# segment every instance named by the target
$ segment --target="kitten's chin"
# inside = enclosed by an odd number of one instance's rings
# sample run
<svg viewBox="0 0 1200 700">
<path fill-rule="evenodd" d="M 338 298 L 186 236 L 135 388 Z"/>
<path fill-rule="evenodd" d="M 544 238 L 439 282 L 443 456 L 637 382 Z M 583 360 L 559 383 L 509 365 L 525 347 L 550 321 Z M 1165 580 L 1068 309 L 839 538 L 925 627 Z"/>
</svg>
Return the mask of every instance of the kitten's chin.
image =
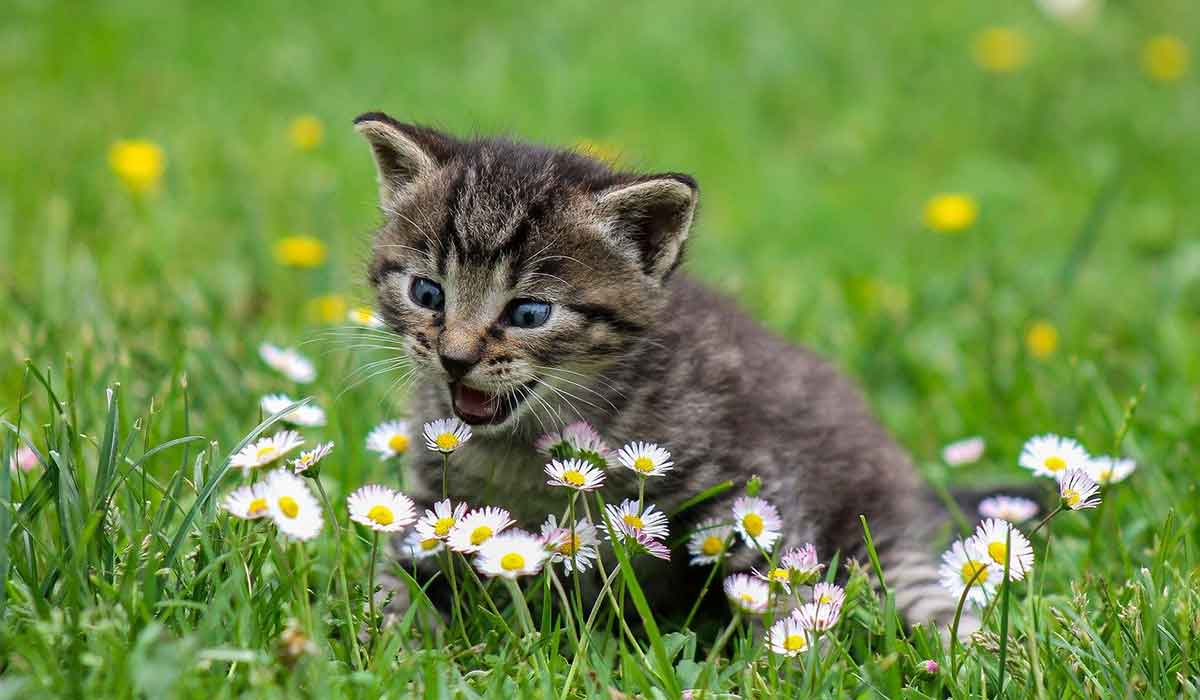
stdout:
<svg viewBox="0 0 1200 700">
<path fill-rule="evenodd" d="M 455 382 L 448 385 L 453 411 L 458 418 L 469 425 L 478 427 L 482 426 L 501 427 L 516 415 L 521 405 L 531 392 L 535 383 L 529 382 L 503 394 L 492 393 L 469 386 L 460 382 Z"/>
</svg>

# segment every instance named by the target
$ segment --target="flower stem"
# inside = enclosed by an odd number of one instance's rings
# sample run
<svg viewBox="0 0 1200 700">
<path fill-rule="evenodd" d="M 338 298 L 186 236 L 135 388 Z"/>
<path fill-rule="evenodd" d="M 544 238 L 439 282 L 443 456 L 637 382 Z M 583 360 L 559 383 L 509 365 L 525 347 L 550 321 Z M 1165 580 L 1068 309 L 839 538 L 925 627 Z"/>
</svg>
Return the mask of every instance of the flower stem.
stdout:
<svg viewBox="0 0 1200 700">
<path fill-rule="evenodd" d="M 369 625 L 369 648 L 373 654 L 377 630 L 376 619 L 375 582 L 376 561 L 378 552 L 379 535 L 379 531 L 373 531 L 373 535 L 368 577 Z"/>
<path fill-rule="evenodd" d="M 358 636 L 354 630 L 353 615 L 348 585 L 346 581 L 344 564 L 342 552 L 342 534 L 339 521 L 322 483 L 318 475 L 314 479 L 320 496 L 335 530 L 335 554 L 338 586 L 340 587 L 346 615 L 345 623 L 346 635 L 349 641 L 351 658 L 356 668 L 360 663 L 360 655 L 358 647 Z"/>
<path fill-rule="evenodd" d="M 442 496 L 443 500 L 448 499 L 448 468 L 449 454 L 444 452 L 442 454 Z"/>
<path fill-rule="evenodd" d="M 741 611 L 735 608 L 733 617 L 730 623 L 718 638 L 709 652 L 703 669 L 696 685 L 697 690 L 694 694 L 695 698 L 703 696 L 708 684 L 709 672 L 713 668 L 718 655 L 728 640 L 736 630 L 741 620 Z"/>
<path fill-rule="evenodd" d="M 706 595 L 717 572 L 724 563 L 725 554 L 732 544 L 735 534 L 731 532 L 727 537 L 723 545 L 719 558 L 713 564 L 700 593 L 694 603 L 682 626 L 683 629 L 688 628 Z"/>
<path fill-rule="evenodd" d="M 987 570 L 986 566 L 977 568 L 972 577 L 965 586 L 957 604 L 955 614 L 951 628 L 950 650 L 951 654 L 951 679 L 956 681 L 958 668 L 957 661 L 958 630 L 962 612 L 965 605 L 966 600 L 971 588 Z"/>
<path fill-rule="evenodd" d="M 1064 509 L 1064 507 L 1061 503 L 1058 507 L 1048 515 L 1041 521 L 1030 531 L 1029 536 L 1030 538 L 1040 530 L 1044 526 L 1050 522 L 1054 517 Z"/>
<path fill-rule="evenodd" d="M 447 574 L 450 581 L 452 594 L 452 623 L 456 622 L 463 640 L 469 647 L 470 643 L 465 630 L 465 624 L 463 620 L 463 614 L 461 610 L 455 570 L 456 568 L 452 552 L 447 545 L 445 550 L 446 554 L 446 560 Z"/>
</svg>

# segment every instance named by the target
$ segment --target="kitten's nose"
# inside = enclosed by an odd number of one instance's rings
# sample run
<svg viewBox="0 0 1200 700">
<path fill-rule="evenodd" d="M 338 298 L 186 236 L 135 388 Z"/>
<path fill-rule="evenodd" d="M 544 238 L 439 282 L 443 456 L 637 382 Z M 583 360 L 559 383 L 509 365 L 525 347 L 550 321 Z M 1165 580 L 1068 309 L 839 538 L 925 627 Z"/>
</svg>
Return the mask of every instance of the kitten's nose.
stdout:
<svg viewBox="0 0 1200 700">
<path fill-rule="evenodd" d="M 459 356 L 442 353 L 439 356 L 440 361 L 447 373 L 454 382 L 460 380 L 478 363 L 479 359 L 478 353 L 471 356 Z"/>
<path fill-rule="evenodd" d="M 461 379 L 480 361 L 482 352 L 481 341 L 477 335 L 464 327 L 452 326 L 445 329 L 439 339 L 439 360 L 453 382 Z"/>
</svg>

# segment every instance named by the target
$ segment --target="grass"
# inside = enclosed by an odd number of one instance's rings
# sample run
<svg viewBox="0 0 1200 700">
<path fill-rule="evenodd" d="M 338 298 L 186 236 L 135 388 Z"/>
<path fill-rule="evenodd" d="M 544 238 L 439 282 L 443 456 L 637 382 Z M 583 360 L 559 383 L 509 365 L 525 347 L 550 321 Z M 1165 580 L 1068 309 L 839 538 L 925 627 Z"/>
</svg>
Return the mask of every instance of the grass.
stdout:
<svg viewBox="0 0 1200 700">
<path fill-rule="evenodd" d="M 1175 83 L 1151 81 L 1138 66 L 1142 43 L 1163 31 L 1194 39 L 1200 10 L 1187 0 L 1108 2 L 1093 23 L 1071 28 L 1022 3 L 880 3 L 867 9 L 836 1 L 757 9 L 676 2 L 598 6 L 327 5 L 304 8 L 271 0 L 253 6 L 9 2 L 1 11 L 0 212 L 0 455 L 6 463 L 22 434 L 44 462 L 29 474 L 0 468 L 0 697 L 609 697 L 611 692 L 662 698 L 705 677 L 710 689 L 743 697 L 997 697 L 1002 657 L 1006 698 L 1195 697 L 1200 693 L 1200 569 L 1196 449 L 1200 442 L 1200 246 L 1197 242 L 1200 91 L 1194 68 Z M 633 167 L 693 172 L 704 190 L 689 269 L 732 294 L 773 330 L 814 346 L 852 373 L 931 483 L 975 486 L 1026 479 L 1014 462 L 1024 439 L 1045 431 L 1076 435 L 1092 451 L 1128 454 L 1142 466 L 1130 480 L 1107 490 L 1100 510 L 1060 517 L 1034 540 L 1040 556 L 1033 576 L 1004 595 L 1007 625 L 996 614 L 950 666 L 948 646 L 927 628 L 905 629 L 859 573 L 849 577 L 850 610 L 821 654 L 781 667 L 742 625 L 711 655 L 723 619 L 684 628 L 640 604 L 632 642 L 603 605 L 583 653 L 572 636 L 578 623 L 543 576 L 524 582 L 539 635 L 508 634 L 524 621 L 503 586 L 490 587 L 499 617 L 466 580 L 465 635 L 408 616 L 358 653 L 345 630 L 362 624 L 371 537 L 348 524 L 304 547 L 279 545 L 266 528 L 220 516 L 215 499 L 235 483 L 226 458 L 261 423 L 256 401 L 266 391 L 311 395 L 331 416 L 320 436 L 339 444 L 321 477 L 335 504 L 368 479 L 398 485 L 402 476 L 364 451 L 365 432 L 402 409 L 380 379 L 348 389 L 353 369 L 379 357 L 320 340 L 327 325 L 309 301 L 326 294 L 365 301 L 362 264 L 376 212 L 369 152 L 348 127 L 354 114 L 376 108 L 457 131 L 506 132 L 568 146 L 584 138 L 618 149 Z M 110 143 L 144 137 L 161 145 L 168 161 L 157 196 L 131 196 L 106 165 Z M 1032 47 L 1027 65 L 1010 74 L 987 74 L 971 61 L 971 37 L 993 24 L 1017 28 Z M 979 202 L 980 218 L 963 234 L 935 234 L 921 225 L 923 203 L 937 192 L 967 192 Z M 319 382 L 297 388 L 269 372 L 254 356 L 261 340 L 302 346 L 318 361 Z M 294 232 L 322 238 L 330 254 L 321 267 L 296 271 L 273 262 L 272 242 Z M 988 438 L 983 463 L 951 471 L 937 457 L 944 442 L 972 433 Z M 309 152 L 289 143 L 288 123 L 304 113 L 324 122 L 324 142 Z M 1037 320 L 1057 328 L 1056 348 L 1036 357 L 1024 337 Z M 335 574 L 339 561 L 349 574 L 354 620 L 347 620 Z M 623 564 L 619 587 L 637 604 L 637 580 Z M 943 669 L 931 677 L 917 663 L 932 657 Z"/>
</svg>

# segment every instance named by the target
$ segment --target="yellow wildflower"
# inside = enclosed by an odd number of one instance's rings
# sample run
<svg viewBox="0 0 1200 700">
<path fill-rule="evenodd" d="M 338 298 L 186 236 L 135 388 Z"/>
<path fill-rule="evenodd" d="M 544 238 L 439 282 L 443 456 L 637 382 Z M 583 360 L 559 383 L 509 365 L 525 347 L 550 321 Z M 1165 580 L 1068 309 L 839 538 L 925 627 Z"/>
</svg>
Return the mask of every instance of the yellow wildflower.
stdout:
<svg viewBox="0 0 1200 700">
<path fill-rule="evenodd" d="M 1059 339 L 1058 329 L 1048 320 L 1038 320 L 1029 325 L 1025 339 L 1028 352 L 1037 359 L 1045 359 L 1052 355 L 1057 350 Z"/>
<path fill-rule="evenodd" d="M 944 233 L 957 233 L 965 230 L 972 226 L 978 217 L 978 205 L 974 198 L 969 195 L 956 193 L 943 193 L 934 196 L 926 204 L 924 218 L 926 225 L 932 230 Z"/>
<path fill-rule="evenodd" d="M 1025 36 L 1017 30 L 1005 27 L 990 27 L 978 33 L 973 39 L 972 52 L 975 62 L 984 70 L 996 73 L 1009 73 L 1020 69 L 1028 62 L 1030 46 Z"/>
<path fill-rule="evenodd" d="M 282 265 L 292 267 L 311 268 L 320 266 L 325 261 L 327 253 L 325 244 L 317 238 L 306 235 L 294 235 L 279 239 L 274 246 L 274 255 L 278 263 Z"/>
<path fill-rule="evenodd" d="M 330 294 L 316 297 L 310 300 L 308 307 L 310 316 L 321 322 L 328 323 L 340 323 L 347 315 L 348 304 L 345 297 L 339 294 Z"/>
<path fill-rule="evenodd" d="M 310 151 L 321 145 L 324 138 L 324 129 L 323 122 L 314 115 L 302 115 L 293 119 L 288 128 L 289 137 L 294 147 L 302 151 Z"/>
<path fill-rule="evenodd" d="M 127 189 L 136 194 L 149 194 L 158 190 L 165 168 L 165 156 L 161 147 L 154 142 L 138 139 L 136 140 L 119 140 L 110 145 L 108 157 L 110 167 Z"/>
<path fill-rule="evenodd" d="M 1152 37 L 1144 44 L 1141 55 L 1141 63 L 1143 71 L 1152 79 L 1162 82 L 1173 82 L 1178 80 L 1186 73 L 1190 58 L 1189 48 L 1179 37 L 1165 34 Z"/>
</svg>

